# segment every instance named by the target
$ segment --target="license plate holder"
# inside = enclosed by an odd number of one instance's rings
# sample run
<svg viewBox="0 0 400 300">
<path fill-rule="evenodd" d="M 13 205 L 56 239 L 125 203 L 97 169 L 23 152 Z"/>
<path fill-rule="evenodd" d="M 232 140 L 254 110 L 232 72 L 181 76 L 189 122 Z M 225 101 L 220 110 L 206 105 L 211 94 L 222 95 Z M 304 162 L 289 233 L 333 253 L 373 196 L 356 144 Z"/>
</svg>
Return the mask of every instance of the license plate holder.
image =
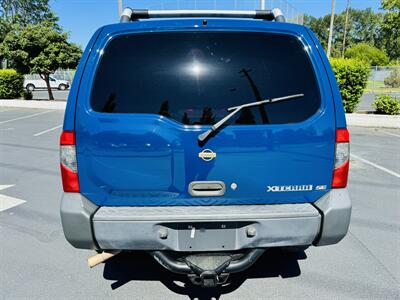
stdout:
<svg viewBox="0 0 400 300">
<path fill-rule="evenodd" d="M 236 224 L 223 222 L 210 222 L 208 223 L 190 223 L 180 224 L 178 232 L 179 248 L 183 251 L 217 251 L 235 249 L 237 228 Z"/>
</svg>

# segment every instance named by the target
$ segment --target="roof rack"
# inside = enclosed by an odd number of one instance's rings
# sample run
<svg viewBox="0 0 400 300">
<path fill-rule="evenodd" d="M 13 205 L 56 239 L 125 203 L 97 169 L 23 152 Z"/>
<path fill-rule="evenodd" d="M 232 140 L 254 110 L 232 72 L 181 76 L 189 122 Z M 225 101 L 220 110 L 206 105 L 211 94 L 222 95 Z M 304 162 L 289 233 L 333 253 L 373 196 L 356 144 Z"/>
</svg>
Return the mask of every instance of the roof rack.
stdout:
<svg viewBox="0 0 400 300">
<path fill-rule="evenodd" d="M 282 12 L 279 8 L 275 8 L 271 10 L 158 10 L 136 9 L 132 9 L 128 7 L 124 9 L 120 19 L 120 23 L 125 23 L 136 20 L 140 19 L 161 18 L 172 18 L 199 17 L 206 17 L 239 18 L 243 18 L 262 19 L 271 21 L 282 22 L 286 22 Z"/>
</svg>

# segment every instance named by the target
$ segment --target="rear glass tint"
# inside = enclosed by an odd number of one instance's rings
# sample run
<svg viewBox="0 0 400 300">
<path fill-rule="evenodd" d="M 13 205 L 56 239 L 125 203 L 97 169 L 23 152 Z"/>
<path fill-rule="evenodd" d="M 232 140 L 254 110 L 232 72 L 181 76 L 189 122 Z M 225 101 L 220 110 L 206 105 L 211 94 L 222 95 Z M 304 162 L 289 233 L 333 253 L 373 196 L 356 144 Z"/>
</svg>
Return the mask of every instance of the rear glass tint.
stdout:
<svg viewBox="0 0 400 300">
<path fill-rule="evenodd" d="M 175 33 L 169 32 L 120 36 L 113 39 L 105 49 L 97 71 L 91 97 L 91 106 L 96 112 L 113 113 L 137 113 L 158 114 L 187 125 L 205 125 L 215 123 L 227 114 L 227 108 L 264 99 L 302 93 L 305 97 L 244 109 L 231 119 L 231 124 L 245 125 L 256 124 L 276 124 L 300 122 L 314 114 L 320 106 L 320 95 L 312 66 L 304 47 L 297 38 L 290 35 L 241 32 L 221 32 Z"/>
</svg>

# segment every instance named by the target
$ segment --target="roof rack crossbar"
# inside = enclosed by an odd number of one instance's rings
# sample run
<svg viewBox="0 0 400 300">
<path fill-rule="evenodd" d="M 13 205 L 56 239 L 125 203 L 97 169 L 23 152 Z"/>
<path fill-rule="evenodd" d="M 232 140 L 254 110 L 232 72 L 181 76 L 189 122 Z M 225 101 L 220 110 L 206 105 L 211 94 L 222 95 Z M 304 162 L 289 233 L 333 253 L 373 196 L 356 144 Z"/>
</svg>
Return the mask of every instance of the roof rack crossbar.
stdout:
<svg viewBox="0 0 400 300">
<path fill-rule="evenodd" d="M 120 21 L 122 23 L 124 23 L 140 19 L 160 18 L 199 17 L 214 17 L 237 18 L 245 18 L 262 19 L 271 21 L 275 20 L 277 22 L 285 22 L 285 19 L 283 15 L 281 10 L 277 8 L 270 10 L 157 10 L 137 9 L 125 8 L 121 16 Z"/>
</svg>

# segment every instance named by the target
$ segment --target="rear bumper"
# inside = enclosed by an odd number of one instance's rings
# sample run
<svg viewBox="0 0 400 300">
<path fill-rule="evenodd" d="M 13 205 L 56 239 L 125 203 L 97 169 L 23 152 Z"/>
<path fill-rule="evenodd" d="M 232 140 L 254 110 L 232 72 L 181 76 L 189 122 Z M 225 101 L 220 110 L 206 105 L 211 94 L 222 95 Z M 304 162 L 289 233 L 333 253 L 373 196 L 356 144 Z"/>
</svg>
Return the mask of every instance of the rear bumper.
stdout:
<svg viewBox="0 0 400 300">
<path fill-rule="evenodd" d="M 68 241 L 76 248 L 92 249 L 159 250 L 188 251 L 201 251 L 236 250 L 248 248 L 264 248 L 286 246 L 314 245 L 318 246 L 337 243 L 347 234 L 351 212 L 351 202 L 346 188 L 331 191 L 313 204 L 255 205 L 219 206 L 181 206 L 159 207 L 98 207 L 78 193 L 64 193 L 61 205 L 61 216 L 64 233 Z"/>
</svg>

